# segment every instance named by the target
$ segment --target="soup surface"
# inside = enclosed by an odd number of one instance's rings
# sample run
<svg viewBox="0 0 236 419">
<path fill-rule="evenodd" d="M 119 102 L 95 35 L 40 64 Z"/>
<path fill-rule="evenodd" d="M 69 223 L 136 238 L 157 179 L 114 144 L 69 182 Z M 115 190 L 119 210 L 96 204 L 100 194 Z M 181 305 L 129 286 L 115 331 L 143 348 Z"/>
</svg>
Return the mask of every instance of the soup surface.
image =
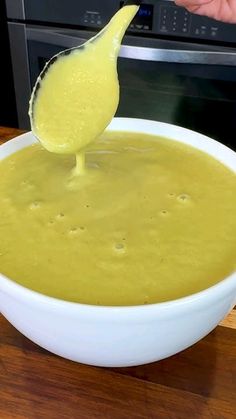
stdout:
<svg viewBox="0 0 236 419">
<path fill-rule="evenodd" d="M 174 299 L 199 291 L 216 283 L 236 269 L 236 175 L 210 156 L 193 148 L 174 141 L 147 135 L 124 133 L 104 134 L 86 149 L 86 176 L 71 176 L 75 156 L 49 153 L 37 143 L 12 155 L 0 162 L 0 238 L 0 269 L 3 274 L 29 288 L 57 298 L 84 303 L 108 305 L 132 305 L 159 302 Z"/>
</svg>

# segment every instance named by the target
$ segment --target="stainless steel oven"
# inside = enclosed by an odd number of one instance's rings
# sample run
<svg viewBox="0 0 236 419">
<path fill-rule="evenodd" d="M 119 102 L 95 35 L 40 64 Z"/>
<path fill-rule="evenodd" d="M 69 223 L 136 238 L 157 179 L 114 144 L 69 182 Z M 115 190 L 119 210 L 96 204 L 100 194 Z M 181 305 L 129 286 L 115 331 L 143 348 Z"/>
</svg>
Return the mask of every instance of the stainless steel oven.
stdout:
<svg viewBox="0 0 236 419">
<path fill-rule="evenodd" d="M 150 119 L 173 123 L 204 133 L 236 149 L 236 25 L 220 23 L 207 18 L 193 15 L 175 5 L 172 1 L 162 0 L 148 0 L 143 2 L 138 15 L 131 24 L 120 52 L 118 68 L 121 90 L 121 97 L 117 115 Z M 8 23 L 19 126 L 20 128 L 29 128 L 28 105 L 31 89 L 40 71 L 51 56 L 63 49 L 82 44 L 107 22 L 123 2 L 116 0 L 43 0 L 39 1 L 35 0 L 6 0 Z"/>
</svg>

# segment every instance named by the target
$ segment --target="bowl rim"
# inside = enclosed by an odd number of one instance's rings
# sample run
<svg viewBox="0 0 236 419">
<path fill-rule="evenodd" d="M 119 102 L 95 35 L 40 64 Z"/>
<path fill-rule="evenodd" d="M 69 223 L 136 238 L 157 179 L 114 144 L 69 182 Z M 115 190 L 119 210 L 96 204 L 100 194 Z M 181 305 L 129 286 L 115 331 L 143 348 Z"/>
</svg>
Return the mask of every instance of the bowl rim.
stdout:
<svg viewBox="0 0 236 419">
<path fill-rule="evenodd" d="M 97 305 L 75 302 L 52 297 L 30 289 L 20 284 L 0 273 L 0 292 L 7 292 L 16 295 L 16 297 L 22 297 L 25 299 L 29 299 L 33 302 L 41 304 L 47 304 L 55 308 L 72 310 L 97 311 L 101 312 L 101 313 L 109 311 L 111 313 L 123 313 L 128 311 L 130 314 L 141 310 L 143 312 L 164 311 L 169 311 L 170 308 L 175 308 L 187 306 L 197 302 L 201 302 L 206 299 L 209 301 L 209 298 L 214 296 L 215 294 L 220 295 L 222 291 L 227 289 L 231 290 L 234 285 L 236 295 L 236 272 L 233 272 L 228 276 L 212 286 L 195 293 L 176 299 L 155 303 L 135 305 L 111 306 L 113 305 Z"/>
<path fill-rule="evenodd" d="M 220 294 L 221 290 L 231 290 L 232 286 L 236 286 L 236 270 L 225 278 L 213 285 L 198 292 L 186 296 L 171 300 L 161 302 L 136 305 L 97 305 L 75 302 L 52 297 L 26 287 L 9 278 L 0 272 L 0 292 L 6 292 L 29 299 L 39 303 L 47 303 L 51 306 L 63 309 L 80 309 L 92 311 L 122 313 L 127 312 L 134 313 L 138 311 L 150 312 L 154 309 L 161 310 L 167 310 L 170 308 L 188 305 L 206 298 L 208 299 L 215 294 Z M 113 131 L 134 132 L 147 133 L 147 127 L 151 127 L 155 126 L 161 128 L 170 130 L 178 135 L 184 133 L 197 138 L 202 144 L 197 144 L 193 145 L 188 141 L 177 140 L 171 136 L 171 132 L 169 135 L 163 135 L 159 133 L 152 133 L 158 136 L 162 136 L 170 140 L 175 140 L 187 144 L 208 154 L 218 160 L 230 169 L 236 172 L 236 163 L 234 167 L 229 167 L 223 158 L 221 161 L 221 151 L 225 152 L 236 161 L 236 153 L 228 147 L 209 137 L 197 132 L 175 125 L 161 122 L 136 118 L 121 118 L 115 117 L 105 130 Z M 14 148 L 9 155 L 38 141 L 31 132 L 26 132 L 8 141 L 0 146 L 1 150 L 10 146 L 10 150 Z M 219 151 L 217 158 L 205 149 L 203 142 L 211 144 L 212 149 L 216 147 Z M 125 123 L 126 127 L 119 130 L 119 123 Z M 14 146 L 18 143 L 18 147 Z M 127 123 L 129 127 L 127 130 Z"/>
</svg>

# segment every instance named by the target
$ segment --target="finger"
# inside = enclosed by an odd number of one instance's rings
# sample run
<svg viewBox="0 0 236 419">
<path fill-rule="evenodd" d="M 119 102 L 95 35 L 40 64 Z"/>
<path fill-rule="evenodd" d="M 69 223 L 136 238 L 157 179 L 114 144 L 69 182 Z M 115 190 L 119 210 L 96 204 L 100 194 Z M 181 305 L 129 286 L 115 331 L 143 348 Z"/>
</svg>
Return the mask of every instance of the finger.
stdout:
<svg viewBox="0 0 236 419">
<path fill-rule="evenodd" d="M 212 0 L 175 0 L 176 5 L 186 7 L 200 7 L 200 6 L 208 4 L 212 2 Z"/>
<path fill-rule="evenodd" d="M 212 4 L 212 0 L 175 0 L 175 4 L 178 6 L 183 7 L 189 11 L 189 12 L 198 14 L 207 15 L 208 15 L 207 11 L 207 7 L 211 2 Z"/>
</svg>

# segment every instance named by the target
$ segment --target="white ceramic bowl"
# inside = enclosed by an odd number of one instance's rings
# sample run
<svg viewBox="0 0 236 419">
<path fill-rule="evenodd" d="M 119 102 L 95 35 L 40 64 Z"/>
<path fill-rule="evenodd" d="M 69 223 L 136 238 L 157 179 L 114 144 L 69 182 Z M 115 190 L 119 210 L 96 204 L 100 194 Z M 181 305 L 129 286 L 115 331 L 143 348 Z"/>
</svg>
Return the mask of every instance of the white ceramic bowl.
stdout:
<svg viewBox="0 0 236 419">
<path fill-rule="evenodd" d="M 172 355 L 192 345 L 210 332 L 225 316 L 232 308 L 236 302 L 236 272 L 217 284 L 201 292 L 173 301 L 149 305 L 128 307 L 109 307 L 93 306 L 67 302 L 45 296 L 27 289 L 0 275 L 0 311 L 18 330 L 30 339 L 48 350 L 63 357 L 80 362 L 100 366 L 130 366 L 153 362 Z M 215 141 L 197 133 L 178 127 L 162 123 L 135 119 L 115 118 L 107 129 L 114 131 L 119 130 L 155 134 L 174 139 L 193 146 L 210 154 L 236 172 L 236 153 Z M 31 133 L 27 133 L 11 141 L 0 147 L 0 160 L 35 141 Z"/>
</svg>

